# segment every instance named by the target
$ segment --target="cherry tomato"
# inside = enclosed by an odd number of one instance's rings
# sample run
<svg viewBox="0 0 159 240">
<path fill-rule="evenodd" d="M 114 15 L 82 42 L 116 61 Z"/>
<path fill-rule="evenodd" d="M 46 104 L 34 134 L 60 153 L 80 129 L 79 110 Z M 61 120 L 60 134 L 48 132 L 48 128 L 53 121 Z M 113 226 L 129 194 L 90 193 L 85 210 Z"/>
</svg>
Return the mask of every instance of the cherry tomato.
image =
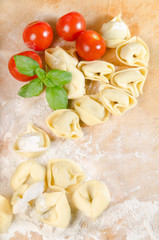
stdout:
<svg viewBox="0 0 159 240">
<path fill-rule="evenodd" d="M 23 38 L 24 42 L 28 48 L 32 49 L 36 51 L 40 51 L 44 50 L 49 47 L 53 40 L 53 32 L 51 27 L 48 23 L 44 22 L 36 21 L 27 25 L 24 30 L 23 34 Z"/>
<path fill-rule="evenodd" d="M 29 57 L 38 62 L 40 67 L 42 68 L 42 61 L 38 54 L 34 52 L 30 51 L 27 51 L 23 52 L 13 55 L 10 59 L 8 63 L 8 67 L 10 72 L 13 77 L 19 81 L 25 82 L 28 81 L 32 80 L 38 77 L 36 75 L 29 77 L 31 76 L 27 76 L 23 74 L 22 74 L 17 70 L 14 58 L 12 58 L 16 55 L 21 55 Z"/>
<path fill-rule="evenodd" d="M 104 55 L 106 49 L 106 45 L 104 39 L 96 32 L 92 30 L 88 30 L 83 32 L 82 32 L 79 36 L 76 41 L 76 49 L 79 56 L 84 59 L 88 61 L 96 60 Z"/>
<path fill-rule="evenodd" d="M 56 29 L 60 37 L 67 41 L 72 41 L 76 40 L 80 33 L 86 29 L 86 23 L 84 18 L 80 13 L 76 12 L 71 12 L 63 16 L 58 20 L 56 25 Z"/>
</svg>

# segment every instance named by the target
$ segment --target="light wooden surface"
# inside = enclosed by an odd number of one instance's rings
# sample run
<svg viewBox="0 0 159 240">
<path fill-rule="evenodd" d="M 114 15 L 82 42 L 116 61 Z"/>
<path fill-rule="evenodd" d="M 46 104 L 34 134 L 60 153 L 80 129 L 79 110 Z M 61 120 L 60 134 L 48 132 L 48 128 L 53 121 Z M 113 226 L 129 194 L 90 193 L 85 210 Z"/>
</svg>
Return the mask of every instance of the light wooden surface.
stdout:
<svg viewBox="0 0 159 240">
<path fill-rule="evenodd" d="M 7 105 L 13 100 L 13 109 L 14 107 L 14 101 L 17 97 L 17 92 L 22 84 L 11 77 L 7 68 L 7 63 L 11 55 L 23 51 L 27 50 L 21 37 L 25 25 L 36 20 L 44 20 L 51 24 L 55 32 L 55 24 L 57 19 L 62 15 L 73 10 L 81 12 L 85 17 L 87 24 L 87 29 L 99 30 L 104 21 L 107 21 L 118 14 L 122 12 L 123 19 L 129 26 L 132 35 L 140 36 L 148 44 L 150 51 L 150 57 L 148 77 L 144 89 L 144 93 L 138 100 L 138 105 L 132 110 L 121 117 L 112 117 L 107 124 L 89 129 L 86 134 L 92 133 L 93 141 L 99 142 L 100 148 L 107 152 L 107 157 L 101 158 L 98 163 L 97 167 L 93 172 L 97 171 L 102 180 L 102 172 L 107 170 L 113 174 L 108 175 L 107 183 L 111 193 L 113 201 L 112 206 L 125 200 L 134 197 L 143 201 L 148 201 L 159 200 L 159 102 L 159 1 L 157 0 L 118 0 L 80 0 L 76 1 L 72 0 L 49 0 L 45 1 L 39 0 L 29 0 L 25 1 L 19 0 L 2 0 L 0 3 L 0 44 L 1 48 L 0 53 L 0 81 L 2 114 L 1 117 L 3 129 L 1 139 L 1 157 L 6 156 L 10 157 L 11 152 L 8 152 L 7 143 L 10 144 L 10 140 L 17 132 L 18 127 L 10 126 L 10 120 L 6 121 L 6 115 L 11 118 L 13 117 L 17 122 L 27 114 L 27 110 L 31 107 L 32 100 L 23 100 L 24 106 L 20 115 L 16 115 L 15 109 L 10 112 L 5 111 Z M 116 235 L 112 229 L 107 229 L 101 240 L 106 239 L 110 240 L 119 239 L 126 239 L 126 236 L 122 237 Z M 121 67 L 121 65 L 115 57 L 114 50 L 107 50 L 104 59 Z M 47 110 L 37 121 L 38 125 L 46 129 L 45 122 L 45 118 L 48 114 Z M 18 233 L 11 240 L 19 239 L 26 240 L 27 238 Z M 37 240 L 42 239 L 38 234 L 32 234 L 32 240 Z M 54 38 L 54 44 L 58 44 L 59 40 L 55 33 Z M 129 191 L 139 185 L 140 185 L 140 190 Z M 0 179 L 0 194 L 1 192 L 1 184 L 6 180 Z M 100 142 L 102 132 L 106 133 Z M 95 155 L 97 150 L 92 151 L 92 157 Z M 3 139 L 3 136 L 8 134 L 8 138 Z M 96 172 L 91 175 L 96 176 Z M 118 185 L 119 181 L 123 184 Z M 81 142 L 78 144 L 86 144 Z M 91 161 L 89 170 L 91 169 Z M 126 193 L 123 197 L 123 192 Z M 38 101 L 41 101 L 42 97 Z"/>
</svg>

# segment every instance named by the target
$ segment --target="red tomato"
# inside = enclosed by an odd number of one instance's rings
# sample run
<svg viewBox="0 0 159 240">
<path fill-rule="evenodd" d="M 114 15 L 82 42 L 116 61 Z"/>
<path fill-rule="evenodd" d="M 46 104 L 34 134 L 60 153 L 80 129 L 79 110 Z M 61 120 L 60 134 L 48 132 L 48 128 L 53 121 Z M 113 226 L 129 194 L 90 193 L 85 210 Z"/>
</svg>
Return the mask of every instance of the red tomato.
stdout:
<svg viewBox="0 0 159 240">
<path fill-rule="evenodd" d="M 8 67 L 11 74 L 14 78 L 20 81 L 24 82 L 32 80 L 38 77 L 35 75 L 30 77 L 20 73 L 17 69 L 15 63 L 15 61 L 13 57 L 16 55 L 21 55 L 29 57 L 38 62 L 40 67 L 42 68 L 42 61 L 38 54 L 34 52 L 30 51 L 27 51 L 23 52 L 13 55 L 10 59 L 8 63 Z"/>
<path fill-rule="evenodd" d="M 89 30 L 82 32 L 79 36 L 76 41 L 76 49 L 79 56 L 84 59 L 90 61 L 95 60 L 103 56 L 105 52 L 106 48 L 106 45 L 104 39 L 96 32 L 92 30 Z"/>
<path fill-rule="evenodd" d="M 56 29 L 60 37 L 67 41 L 72 41 L 76 40 L 80 33 L 86 29 L 86 23 L 84 18 L 80 13 L 76 12 L 71 12 L 63 16 L 58 20 L 56 25 Z"/>
<path fill-rule="evenodd" d="M 49 47 L 53 40 L 53 32 L 51 27 L 48 23 L 44 22 L 36 21 L 27 25 L 24 30 L 23 34 L 23 38 L 24 42 L 28 48 L 30 48 L 36 51 L 40 51 L 44 50 Z"/>
</svg>

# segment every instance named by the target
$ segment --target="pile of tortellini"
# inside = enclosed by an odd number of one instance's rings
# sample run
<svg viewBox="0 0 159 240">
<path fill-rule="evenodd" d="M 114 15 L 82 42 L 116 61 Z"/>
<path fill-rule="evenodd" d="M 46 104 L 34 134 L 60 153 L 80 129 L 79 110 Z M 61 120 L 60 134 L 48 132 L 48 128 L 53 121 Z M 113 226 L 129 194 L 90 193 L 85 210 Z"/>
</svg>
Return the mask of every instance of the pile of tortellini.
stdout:
<svg viewBox="0 0 159 240">
<path fill-rule="evenodd" d="M 107 208 L 110 201 L 110 194 L 106 185 L 102 182 L 95 180 L 84 182 L 85 174 L 81 167 L 71 160 L 67 159 L 53 159 L 49 160 L 46 168 L 34 160 L 30 159 L 18 165 L 11 178 L 10 184 L 13 191 L 14 191 L 11 200 L 11 206 L 7 199 L 0 195 L 0 232 L 5 232 L 11 223 L 12 219 L 12 213 L 17 214 L 26 211 L 29 205 L 31 207 L 35 207 L 37 215 L 41 222 L 59 228 L 66 228 L 69 224 L 71 220 L 71 208 L 75 210 L 79 210 L 86 216 L 95 219 Z"/>
<path fill-rule="evenodd" d="M 77 139 L 83 136 L 83 133 L 78 120 L 82 120 L 86 124 L 90 126 L 103 123 L 109 120 L 111 114 L 120 115 L 136 105 L 138 96 L 143 93 L 143 88 L 147 74 L 147 69 L 149 58 L 149 49 L 143 40 L 139 37 L 134 36 L 132 39 L 128 26 L 121 20 L 121 14 L 120 14 L 108 23 L 104 23 L 100 31 L 101 34 L 105 40 L 108 48 L 116 48 L 116 56 L 121 63 L 136 68 L 129 68 L 115 72 L 115 66 L 108 62 L 99 60 L 91 61 L 79 61 L 77 57 L 75 49 L 65 50 L 58 46 L 54 48 L 50 48 L 45 51 L 45 61 L 50 68 L 68 71 L 72 72 L 72 79 L 70 83 L 65 85 L 68 95 L 68 99 L 73 100 L 74 109 L 63 109 L 54 111 L 47 119 L 46 122 L 51 131 L 57 136 L 64 138 Z M 93 95 L 86 95 L 85 84 L 85 80 L 98 81 L 100 84 L 98 93 Z"/>
</svg>

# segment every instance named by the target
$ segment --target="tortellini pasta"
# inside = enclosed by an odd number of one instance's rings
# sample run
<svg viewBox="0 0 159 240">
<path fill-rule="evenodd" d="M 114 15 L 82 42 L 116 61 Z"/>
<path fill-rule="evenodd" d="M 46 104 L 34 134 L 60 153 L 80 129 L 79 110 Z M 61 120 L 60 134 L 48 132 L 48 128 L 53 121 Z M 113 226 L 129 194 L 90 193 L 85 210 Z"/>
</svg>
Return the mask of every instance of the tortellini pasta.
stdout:
<svg viewBox="0 0 159 240">
<path fill-rule="evenodd" d="M 124 113 L 131 108 L 135 106 L 137 102 L 136 98 L 132 96 L 126 92 L 122 90 L 121 89 L 108 84 L 104 84 L 100 86 L 100 98 L 105 108 L 107 108 L 112 114 L 116 115 L 120 115 Z"/>
<path fill-rule="evenodd" d="M 77 188 L 73 194 L 72 199 L 72 201 L 76 208 L 80 210 L 82 212 L 87 216 L 94 219 L 98 217 L 108 206 L 110 201 L 110 194 L 108 189 L 106 185 L 103 183 L 96 180 L 91 180 L 93 181 L 89 181 L 82 184 Z"/>
<path fill-rule="evenodd" d="M 0 233 L 4 233 L 7 232 L 8 229 L 12 221 L 12 210 L 11 206 L 9 202 L 4 196 L 0 195 Z"/>
<path fill-rule="evenodd" d="M 128 26 L 123 22 L 121 18 L 121 14 L 120 14 L 114 18 L 110 21 L 106 23 L 103 24 L 101 29 L 100 32 L 102 36 L 105 40 L 108 48 L 115 48 L 121 43 L 125 40 L 129 39 L 131 35 L 130 36 L 130 32 Z"/>
<path fill-rule="evenodd" d="M 15 143 L 14 144 L 13 149 L 19 154 L 24 157 L 31 158 L 37 157 L 44 153 L 48 148 L 50 145 L 50 139 L 48 135 L 41 129 L 31 124 L 29 124 L 26 131 L 20 134 L 19 135 Z"/>
<path fill-rule="evenodd" d="M 44 168 L 34 160 L 29 160 L 20 164 L 16 169 L 11 179 L 11 186 L 14 191 L 11 199 L 12 211 L 11 210 L 11 206 L 8 206 L 6 201 L 7 211 L 5 211 L 5 206 L 1 202 L 5 201 L 0 195 L 0 232 L 6 231 L 12 219 L 12 213 L 17 214 L 26 211 L 30 204 L 30 207 L 35 207 L 39 219 L 44 223 L 54 227 L 65 228 L 69 225 L 71 218 L 71 207 L 75 207 L 83 212 L 85 215 L 94 219 L 98 217 L 108 206 L 110 199 L 109 191 L 104 183 L 94 180 L 83 183 L 85 178 L 85 174 L 81 167 L 77 165 L 74 161 L 67 159 L 53 159 L 48 162 L 47 169 L 47 175 Z M 47 183 L 44 182 L 46 178 Z M 46 189 L 46 184 L 48 188 Z"/>
<path fill-rule="evenodd" d="M 62 188 L 67 190 L 65 191 L 71 191 L 80 183 L 85 179 L 85 175 L 83 171 L 80 166 L 78 166 L 75 162 L 68 159 L 53 159 L 49 161 L 47 167 L 47 179 L 48 187 L 51 189 L 57 189 Z"/>
<path fill-rule="evenodd" d="M 123 63 L 124 64 L 131 66 L 148 66 L 149 56 L 149 50 L 145 42 L 139 37 L 132 37 L 132 38 L 120 44 L 116 49 L 116 55 L 119 61 Z"/>
<path fill-rule="evenodd" d="M 50 48 L 45 51 L 45 60 L 49 67 L 51 68 L 58 69 L 66 71 L 70 71 L 72 74 L 72 81 L 64 86 L 66 89 L 68 93 L 68 99 L 75 99 L 80 97 L 84 95 L 85 93 L 85 79 L 83 73 L 76 68 L 78 61 L 75 55 L 74 49 L 70 50 L 71 51 L 66 51 L 58 46 L 54 47 L 56 48 Z"/>
<path fill-rule="evenodd" d="M 144 67 L 139 67 L 137 68 L 132 68 L 119 71 L 112 74 L 110 82 L 111 82 L 111 84 L 117 87 L 119 87 L 126 91 L 133 96 L 136 97 L 143 93 L 143 88 L 147 75 L 147 69 Z"/>
<path fill-rule="evenodd" d="M 74 107 L 76 111 L 79 115 L 81 120 L 88 125 L 93 125 L 100 124 L 105 122 L 109 119 L 110 115 L 110 114 L 101 103 L 99 99 L 99 94 L 95 94 L 97 95 L 89 95 L 91 96 L 86 95 L 76 101 L 75 100 Z"/>
<path fill-rule="evenodd" d="M 56 136 L 60 137 L 73 139 L 77 139 L 83 136 L 83 133 L 79 124 L 79 116 L 73 110 L 69 109 L 62 109 L 54 111 L 51 115 L 49 115 L 46 121 L 47 124 L 50 129 Z"/>
<path fill-rule="evenodd" d="M 21 164 L 18 165 L 11 178 L 10 184 L 12 189 L 12 190 L 16 191 L 21 185 L 26 184 L 30 185 L 36 182 L 41 182 L 42 180 L 45 184 L 46 171 L 45 167 L 44 167 L 35 161 L 36 160 L 31 159 L 21 163 Z"/>
<path fill-rule="evenodd" d="M 63 51 L 67 52 L 70 56 L 72 56 L 74 58 L 74 62 L 76 63 L 72 64 L 76 66 L 78 62 L 78 58 L 76 48 L 71 48 Z"/>
<path fill-rule="evenodd" d="M 41 221 L 46 224 L 50 225 L 54 227 L 65 228 L 69 225 L 71 217 L 71 211 L 66 195 L 65 191 L 61 190 L 61 191 L 48 192 L 44 193 L 38 198 L 36 199 L 35 206 L 38 213 Z"/>
<path fill-rule="evenodd" d="M 44 181 L 38 181 L 40 182 L 36 182 L 30 185 L 28 184 L 22 184 L 13 194 L 11 200 L 12 209 L 14 214 L 19 214 L 17 213 L 25 212 L 27 210 L 28 204 L 31 201 L 35 199 L 41 195 L 44 191 L 45 187 Z"/>
<path fill-rule="evenodd" d="M 72 73 L 72 78 L 71 82 L 67 84 L 64 86 L 66 90 L 68 95 L 68 99 L 76 99 L 84 95 L 85 93 L 85 79 L 83 73 L 77 69 L 77 68 L 72 65 L 69 65 L 68 67 L 68 71 Z"/>
<path fill-rule="evenodd" d="M 108 80 L 110 76 L 115 70 L 115 69 L 114 65 L 108 62 L 104 61 L 96 60 L 98 61 L 80 61 L 78 65 L 79 71 L 80 69 L 83 73 L 86 79 L 97 81 L 101 81 L 106 83 L 110 82 Z"/>
<path fill-rule="evenodd" d="M 49 48 L 45 50 L 45 60 L 47 64 L 50 68 L 64 70 L 62 71 L 67 71 L 68 66 L 71 65 L 76 66 L 78 62 L 78 61 L 74 54 L 74 49 L 72 49 L 69 53 L 60 47 L 58 46 L 54 47 L 56 48 Z"/>
</svg>

